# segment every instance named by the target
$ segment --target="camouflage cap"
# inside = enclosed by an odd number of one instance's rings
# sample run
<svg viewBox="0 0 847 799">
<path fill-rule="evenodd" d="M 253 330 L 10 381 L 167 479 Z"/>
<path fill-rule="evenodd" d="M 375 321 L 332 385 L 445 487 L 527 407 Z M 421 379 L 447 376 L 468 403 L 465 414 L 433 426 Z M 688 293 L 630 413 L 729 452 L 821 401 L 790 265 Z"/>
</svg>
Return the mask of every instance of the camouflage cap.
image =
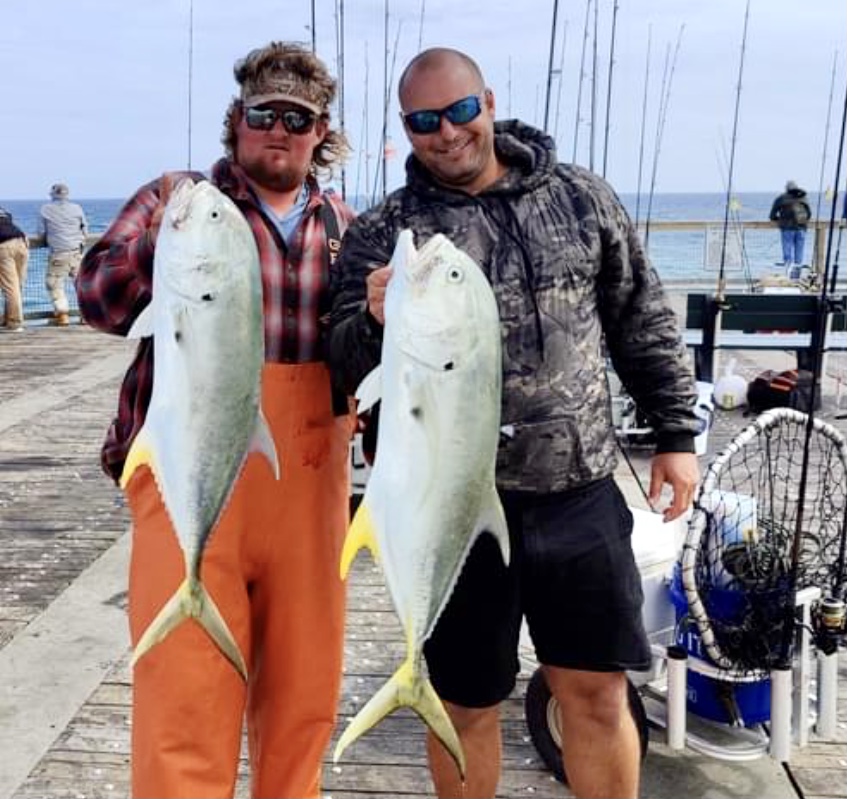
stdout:
<svg viewBox="0 0 847 799">
<path fill-rule="evenodd" d="M 235 80 L 241 85 L 240 98 L 245 107 L 253 107 L 272 102 L 290 102 L 301 106 L 318 115 L 326 112 L 334 96 L 335 84 L 322 62 L 308 49 L 296 43 L 272 42 L 267 46 L 253 50 L 245 57 L 236 62 L 234 69 Z"/>
<path fill-rule="evenodd" d="M 69 195 L 69 190 L 66 184 L 60 183 L 55 183 L 50 190 L 50 195 L 52 199 L 67 199 Z"/>
</svg>

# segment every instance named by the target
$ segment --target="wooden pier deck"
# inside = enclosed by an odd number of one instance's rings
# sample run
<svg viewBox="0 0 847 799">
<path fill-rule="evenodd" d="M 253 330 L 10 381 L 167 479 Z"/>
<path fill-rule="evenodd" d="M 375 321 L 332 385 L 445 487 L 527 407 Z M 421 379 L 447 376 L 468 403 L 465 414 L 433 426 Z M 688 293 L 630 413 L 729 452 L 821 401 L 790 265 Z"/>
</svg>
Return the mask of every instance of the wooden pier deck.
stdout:
<svg viewBox="0 0 847 799">
<path fill-rule="evenodd" d="M 65 329 L 38 327 L 17 335 L 0 333 L 0 797 L 114 797 L 128 795 L 131 678 L 124 616 L 128 517 L 121 494 L 99 471 L 99 445 L 114 411 L 119 383 L 133 348 L 128 343 L 76 326 Z M 826 744 L 813 738 L 808 748 L 794 750 L 788 772 L 769 758 L 735 765 L 686 752 L 671 752 L 655 733 L 643 768 L 643 797 L 847 797 L 847 656 L 841 655 L 838 741 Z M 334 797 L 433 795 L 425 764 L 423 725 L 414 715 L 400 711 L 352 746 L 340 764 L 326 763 L 324 792 Z M 339 720 L 340 728 L 396 667 L 403 651 L 401 633 L 380 576 L 366 556 L 358 558 L 350 585 L 344 691 Z M 523 716 L 523 689 L 535 665 L 528 650 L 518 688 L 504 707 L 504 766 L 499 795 L 505 797 L 569 795 L 544 768 L 530 741 Z M 709 440 L 712 453 L 747 421 L 737 413 L 719 413 Z M 244 762 L 237 795 L 248 796 Z M 831 420 L 833 397 L 828 396 L 823 415 Z M 635 456 L 636 469 L 642 472 L 647 460 Z M 835 423 L 847 433 L 847 421 Z"/>
</svg>

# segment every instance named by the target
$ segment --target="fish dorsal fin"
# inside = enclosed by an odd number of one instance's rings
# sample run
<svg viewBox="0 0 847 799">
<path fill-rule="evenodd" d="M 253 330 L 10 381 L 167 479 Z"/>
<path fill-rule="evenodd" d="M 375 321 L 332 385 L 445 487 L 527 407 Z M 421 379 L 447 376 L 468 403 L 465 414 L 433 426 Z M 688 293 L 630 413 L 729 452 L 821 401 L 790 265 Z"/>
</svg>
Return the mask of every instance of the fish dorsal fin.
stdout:
<svg viewBox="0 0 847 799">
<path fill-rule="evenodd" d="M 411 264 L 417 256 L 417 252 L 414 242 L 414 235 L 411 229 L 405 229 L 400 232 L 388 266 L 395 270 L 408 270 Z"/>
<path fill-rule="evenodd" d="M 256 452 L 264 455 L 271 467 L 277 480 L 279 479 L 280 473 L 280 468 L 278 456 L 272 435 L 265 417 L 260 408 L 257 414 L 256 425 L 249 449 L 250 452 Z"/>
<path fill-rule="evenodd" d="M 510 543 L 506 516 L 496 490 L 493 486 L 484 498 L 483 504 L 480 510 L 480 514 L 474 529 L 473 539 L 483 532 L 490 533 L 496 539 L 500 549 L 504 564 L 508 567 L 510 560 Z"/>
<path fill-rule="evenodd" d="M 355 396 L 358 401 L 357 413 L 361 414 L 369 410 L 381 399 L 382 393 L 382 366 L 378 365 L 370 372 L 365 377 L 357 388 Z"/>
<path fill-rule="evenodd" d="M 132 325 L 126 336 L 130 339 L 139 339 L 153 336 L 154 330 L 154 317 L 151 303 L 145 307 Z"/>
<path fill-rule="evenodd" d="M 341 579 L 346 579 L 353 561 L 361 548 L 366 547 L 370 550 L 375 561 L 379 564 L 380 558 L 378 545 L 367 493 L 360 504 L 348 530 L 343 547 L 340 566 Z"/>
</svg>

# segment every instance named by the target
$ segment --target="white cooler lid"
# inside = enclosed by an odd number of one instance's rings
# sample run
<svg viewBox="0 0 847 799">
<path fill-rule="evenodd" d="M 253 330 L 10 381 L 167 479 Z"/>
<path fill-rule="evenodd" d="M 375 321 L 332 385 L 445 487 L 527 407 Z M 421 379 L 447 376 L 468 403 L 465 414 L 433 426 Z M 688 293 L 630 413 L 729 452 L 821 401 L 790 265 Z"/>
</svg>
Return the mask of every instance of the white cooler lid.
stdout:
<svg viewBox="0 0 847 799">
<path fill-rule="evenodd" d="M 672 563 L 676 560 L 684 538 L 690 512 L 666 525 L 660 514 L 638 508 L 630 507 L 634 520 L 632 543 L 635 558 L 640 571 L 658 564 Z"/>
</svg>

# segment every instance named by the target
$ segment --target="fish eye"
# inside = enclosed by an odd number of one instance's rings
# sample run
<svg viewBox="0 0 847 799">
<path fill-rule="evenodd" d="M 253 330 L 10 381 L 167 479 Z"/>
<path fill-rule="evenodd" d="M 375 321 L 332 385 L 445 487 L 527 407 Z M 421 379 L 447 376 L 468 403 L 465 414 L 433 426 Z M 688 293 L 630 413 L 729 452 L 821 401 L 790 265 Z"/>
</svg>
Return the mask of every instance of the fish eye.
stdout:
<svg viewBox="0 0 847 799">
<path fill-rule="evenodd" d="M 213 208 L 210 212 L 210 219 L 214 221 L 218 221 L 222 216 L 221 211 L 217 208 Z"/>
<path fill-rule="evenodd" d="M 457 283 L 462 282 L 464 275 L 463 271 L 458 267 L 453 266 L 449 269 L 447 273 L 447 278 L 448 282 Z"/>
</svg>

